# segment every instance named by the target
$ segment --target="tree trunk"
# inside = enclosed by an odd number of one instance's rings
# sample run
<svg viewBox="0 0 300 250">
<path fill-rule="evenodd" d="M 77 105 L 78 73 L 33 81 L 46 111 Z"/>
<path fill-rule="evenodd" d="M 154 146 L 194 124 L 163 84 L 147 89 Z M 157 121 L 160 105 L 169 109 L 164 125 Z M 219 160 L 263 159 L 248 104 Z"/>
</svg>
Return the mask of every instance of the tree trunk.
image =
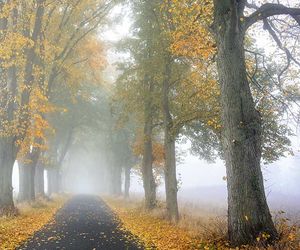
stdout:
<svg viewBox="0 0 300 250">
<path fill-rule="evenodd" d="M 35 200 L 35 173 L 37 164 L 40 156 L 41 150 L 41 149 L 37 147 L 38 148 L 33 148 L 31 152 L 29 152 L 23 160 L 19 162 L 20 185 L 19 194 L 19 199 L 20 203 L 25 201 L 30 202 Z M 43 141 L 39 138 L 35 138 L 34 142 L 38 144 L 39 144 Z"/>
<path fill-rule="evenodd" d="M 53 167 L 53 168 L 47 170 L 48 188 L 48 195 L 50 196 L 55 193 L 59 193 L 60 189 L 59 185 L 60 181 L 60 176 L 59 169 L 57 167 Z"/>
<path fill-rule="evenodd" d="M 12 177 L 13 167 L 16 157 L 16 148 L 14 138 L 5 135 L 6 129 L 1 122 L 6 121 L 10 122 L 12 120 L 11 113 L 11 109 L 14 98 L 13 94 L 15 90 L 10 84 L 14 79 L 11 78 L 10 70 L 8 70 L 4 67 L 0 67 L 0 133 L 2 134 L 0 140 L 0 216 L 5 215 L 15 214 L 16 211 L 14 205 L 13 198 Z M 0 17 L 0 41 L 3 42 L 7 33 L 8 27 L 8 19 L 5 17 Z M 3 0 L 0 4 L 0 8 L 1 14 L 6 4 Z M 13 15 L 13 24 L 15 21 L 15 15 Z M 3 60 L 1 57 L 0 60 L 2 66 Z"/>
<path fill-rule="evenodd" d="M 18 163 L 19 167 L 19 190 L 18 201 L 21 202 L 30 201 L 30 181 L 31 183 L 30 170 L 31 166 L 28 164 L 24 164 L 20 162 Z"/>
<path fill-rule="evenodd" d="M 116 181 L 115 190 L 115 194 L 119 196 L 120 195 L 122 195 L 122 168 L 119 166 L 117 166 L 116 169 Z"/>
<path fill-rule="evenodd" d="M 53 176 L 52 171 L 54 170 L 50 169 L 47 169 L 47 195 L 50 197 L 54 191 L 53 188 L 54 184 L 53 183 Z"/>
<path fill-rule="evenodd" d="M 122 180 L 121 175 L 122 175 L 121 171 L 121 167 L 119 167 L 119 165 L 114 162 L 111 168 L 111 194 L 114 195 L 118 196 L 122 194 Z"/>
<path fill-rule="evenodd" d="M 19 194 L 18 201 L 21 202 L 31 202 L 35 200 L 35 174 L 36 164 L 32 163 L 25 164 L 19 163 Z"/>
<path fill-rule="evenodd" d="M 142 169 L 143 185 L 145 193 L 145 208 L 148 209 L 153 209 L 156 205 L 156 185 L 153 173 L 153 169 L 152 140 L 152 119 L 150 114 L 149 116 L 145 123 L 144 132 L 144 141 L 143 160 Z"/>
<path fill-rule="evenodd" d="M 144 108 L 144 115 L 145 119 L 144 124 L 144 136 L 143 151 L 142 174 L 143 184 L 145 196 L 145 209 L 153 209 L 156 205 L 156 186 L 155 179 L 153 173 L 153 151 L 152 144 L 153 122 L 153 105 L 152 100 L 153 84 L 151 80 L 148 75 L 145 75 L 144 80 L 145 97 Z"/>
<path fill-rule="evenodd" d="M 124 190 L 124 194 L 125 198 L 129 198 L 130 183 L 131 173 L 131 167 L 125 167 L 125 175 Z"/>
<path fill-rule="evenodd" d="M 14 214 L 15 212 L 13 198 L 12 175 L 15 159 L 14 146 L 13 148 L 14 143 L 13 143 L 12 139 L 6 138 L 1 138 L 0 141 L 0 216 Z"/>
<path fill-rule="evenodd" d="M 253 242 L 259 234 L 264 232 L 269 234 L 272 241 L 277 235 L 266 200 L 262 174 L 260 166 L 261 152 L 261 118 L 259 113 L 255 108 L 246 73 L 244 46 L 244 34 L 235 1 L 225 0 L 215 0 L 215 21 L 214 26 L 217 43 L 218 53 L 217 65 L 221 89 L 223 132 L 222 139 L 227 173 L 228 185 L 228 227 L 229 239 L 233 246 L 236 246 Z"/>
<path fill-rule="evenodd" d="M 45 196 L 44 183 L 44 168 L 42 164 L 38 164 L 36 168 L 35 183 L 35 192 L 37 196 L 43 197 Z"/>
<path fill-rule="evenodd" d="M 172 131 L 173 125 L 172 116 L 171 118 L 169 103 L 169 82 L 171 74 L 171 62 L 170 58 L 167 58 L 165 64 L 166 62 L 165 77 L 164 75 L 163 88 L 162 99 L 163 115 L 164 137 L 165 161 L 165 181 L 166 199 L 167 213 L 168 219 L 175 223 L 177 223 L 179 219 L 179 215 L 177 197 L 177 193 L 178 189 L 177 185 L 176 168 L 176 162 L 175 139 L 175 131 Z"/>
</svg>

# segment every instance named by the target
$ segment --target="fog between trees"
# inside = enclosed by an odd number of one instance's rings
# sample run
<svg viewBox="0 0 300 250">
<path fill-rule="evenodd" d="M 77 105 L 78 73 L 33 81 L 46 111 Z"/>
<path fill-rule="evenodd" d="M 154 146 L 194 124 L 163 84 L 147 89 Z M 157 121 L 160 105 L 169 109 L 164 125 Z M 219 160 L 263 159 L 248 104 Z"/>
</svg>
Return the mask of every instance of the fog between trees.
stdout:
<svg viewBox="0 0 300 250">
<path fill-rule="evenodd" d="M 262 233 L 267 233 L 270 244 L 279 237 L 267 203 L 261 167 L 262 163 L 272 163 L 292 152 L 291 140 L 293 125 L 298 123 L 299 88 L 298 77 L 300 63 L 298 62 L 300 11 L 298 4 L 284 5 L 270 1 L 261 5 L 260 1 L 232 0 L 196 1 L 132 0 L 122 3 L 132 23 L 129 34 L 115 43 L 108 42 L 104 33 L 120 20 L 109 13 L 121 3 L 116 0 L 88 0 L 50 1 L 46 0 L 16 1 L 0 1 L 0 28 L 1 32 L 0 63 L 1 88 L 0 111 L 0 215 L 15 214 L 15 202 L 32 201 L 38 196 L 44 196 L 71 190 L 75 192 L 83 191 L 129 197 L 131 175 L 140 176 L 143 184 L 145 208 L 152 211 L 157 205 L 157 188 L 160 183 L 165 184 L 165 201 L 167 217 L 174 224 L 180 220 L 177 195 L 179 186 L 177 166 L 182 156 L 178 145 L 188 139 L 193 155 L 210 162 L 220 158 L 225 162 L 228 200 L 228 239 L 233 246 L 251 243 Z M 273 54 L 266 53 L 255 40 L 255 34 L 265 30 L 276 48 Z M 13 198 L 12 179 L 13 167 L 17 161 L 19 169 L 19 192 L 17 197 Z M 114 49 L 113 56 L 121 55 L 112 66 L 107 51 Z"/>
</svg>

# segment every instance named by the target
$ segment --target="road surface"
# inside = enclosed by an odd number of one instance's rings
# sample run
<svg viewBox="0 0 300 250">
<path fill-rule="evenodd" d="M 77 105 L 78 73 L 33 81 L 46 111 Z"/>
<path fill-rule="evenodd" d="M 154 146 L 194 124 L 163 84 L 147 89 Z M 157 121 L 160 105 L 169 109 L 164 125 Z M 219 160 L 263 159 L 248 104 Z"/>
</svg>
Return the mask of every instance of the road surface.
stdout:
<svg viewBox="0 0 300 250">
<path fill-rule="evenodd" d="M 60 210 L 55 217 L 55 220 L 47 225 L 39 231 L 30 239 L 19 248 L 19 250 L 53 250 L 58 249 L 75 250 L 96 250 L 100 249 L 107 250 L 128 250 L 145 249 L 138 242 L 137 238 L 128 232 L 124 232 L 118 229 L 119 222 L 118 221 L 111 210 L 99 197 L 93 196 L 76 196 L 68 201 L 66 205 Z"/>
</svg>

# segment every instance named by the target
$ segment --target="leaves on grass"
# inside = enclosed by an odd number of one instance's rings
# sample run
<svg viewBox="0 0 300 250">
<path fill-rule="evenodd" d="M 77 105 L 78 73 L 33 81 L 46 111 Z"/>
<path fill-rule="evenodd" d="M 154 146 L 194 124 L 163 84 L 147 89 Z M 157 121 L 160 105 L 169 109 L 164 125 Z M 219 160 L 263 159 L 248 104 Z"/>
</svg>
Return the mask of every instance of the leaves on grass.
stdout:
<svg viewBox="0 0 300 250">
<path fill-rule="evenodd" d="M 37 231 L 52 220 L 54 215 L 64 202 L 64 198 L 58 198 L 49 202 L 44 201 L 38 205 L 34 204 L 30 205 L 26 204 L 27 205 L 23 204 L 19 206 L 20 215 L 16 217 L 12 217 L 0 218 L 0 249 L 12 250 L 19 246 L 23 242 L 29 238 Z"/>
</svg>

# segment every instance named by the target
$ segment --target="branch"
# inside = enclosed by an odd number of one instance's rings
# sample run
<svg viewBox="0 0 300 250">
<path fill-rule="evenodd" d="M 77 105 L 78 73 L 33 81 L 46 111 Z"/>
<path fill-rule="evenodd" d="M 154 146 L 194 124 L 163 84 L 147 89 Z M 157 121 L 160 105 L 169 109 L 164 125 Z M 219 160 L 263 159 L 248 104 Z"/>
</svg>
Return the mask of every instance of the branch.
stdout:
<svg viewBox="0 0 300 250">
<path fill-rule="evenodd" d="M 272 16 L 279 15 L 289 15 L 294 18 L 299 25 L 300 25 L 300 8 L 290 8 L 285 6 L 281 4 L 266 3 L 259 8 L 253 13 L 248 17 L 245 18 L 245 30 L 246 30 L 252 25 L 257 22 L 265 19 Z"/>
<path fill-rule="evenodd" d="M 251 9 L 255 9 L 255 10 L 259 9 L 259 7 L 253 3 L 248 3 L 247 1 L 246 6 L 247 8 Z"/>
<path fill-rule="evenodd" d="M 247 0 L 239 0 L 238 3 L 238 10 L 240 17 L 242 15 L 247 4 Z"/>
<path fill-rule="evenodd" d="M 284 52 L 285 52 L 288 62 L 289 65 L 290 63 L 290 61 L 292 61 L 300 67 L 300 62 L 299 62 L 295 59 L 290 51 L 285 47 L 283 45 L 279 38 L 275 32 L 272 28 L 267 19 L 265 19 L 263 20 L 264 24 L 264 29 L 267 30 L 274 40 L 279 48 Z"/>
</svg>

